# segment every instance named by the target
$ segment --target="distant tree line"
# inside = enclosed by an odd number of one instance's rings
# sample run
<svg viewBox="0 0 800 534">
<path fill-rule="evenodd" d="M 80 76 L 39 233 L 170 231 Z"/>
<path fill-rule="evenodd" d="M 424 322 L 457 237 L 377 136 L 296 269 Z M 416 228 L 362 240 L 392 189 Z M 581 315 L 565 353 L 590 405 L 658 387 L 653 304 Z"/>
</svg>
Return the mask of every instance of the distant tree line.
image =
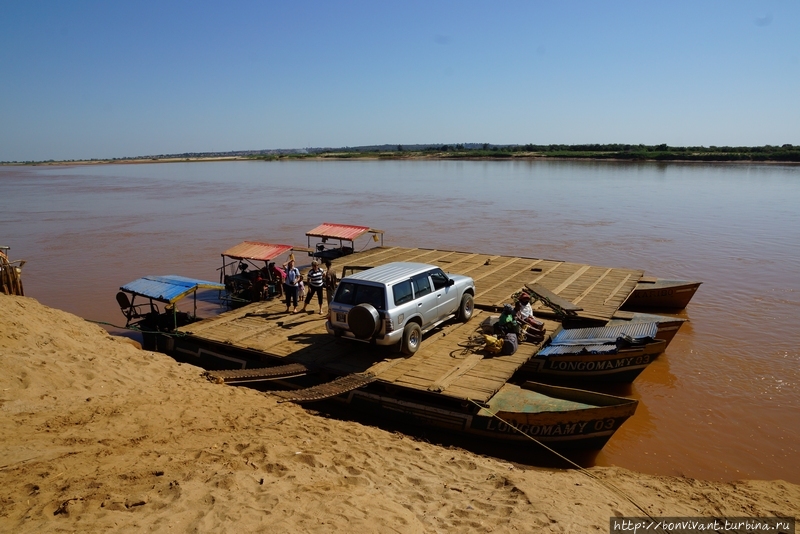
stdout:
<svg viewBox="0 0 800 534">
<path fill-rule="evenodd" d="M 641 161 L 649 160 L 664 161 L 754 161 L 800 162 L 800 147 L 789 144 L 778 146 L 767 145 L 755 147 L 705 146 L 675 147 L 664 144 L 657 145 L 605 144 L 590 144 L 568 145 L 561 144 L 539 145 L 534 144 L 514 145 L 494 145 L 485 143 L 409 145 L 381 145 L 332 149 L 307 149 L 309 155 L 328 157 L 346 157 L 375 156 L 387 158 L 395 157 L 430 156 L 449 158 L 504 158 L 527 157 L 606 159 Z"/>
<path fill-rule="evenodd" d="M 260 160 L 297 159 L 312 157 L 335 158 L 351 158 L 374 157 L 387 159 L 417 157 L 465 159 L 478 158 L 528 158 L 532 157 L 573 159 L 578 158 L 641 161 L 703 161 L 800 162 L 800 146 L 789 144 L 778 146 L 769 145 L 753 147 L 708 146 L 673 147 L 666 144 L 653 145 L 609 144 L 580 144 L 576 145 L 554 144 L 495 145 L 487 143 L 458 143 L 454 144 L 376 145 L 354 147 L 252 150 L 242 151 L 169 154 L 106 159 L 82 160 L 114 162 L 129 160 L 158 160 L 194 159 L 199 160 L 226 157 L 235 157 Z M 56 163 L 52 160 L 45 162 L 30 161 L 1 163 L 26 164 Z"/>
<path fill-rule="evenodd" d="M 576 145 L 535 145 L 529 144 L 522 147 L 527 152 L 538 152 L 550 157 L 580 157 L 606 159 L 704 161 L 771 161 L 800 162 L 800 147 L 787 144 L 780 146 L 769 145 L 753 147 L 708 146 L 674 147 L 664 144 L 656 145 L 598 144 Z"/>
</svg>

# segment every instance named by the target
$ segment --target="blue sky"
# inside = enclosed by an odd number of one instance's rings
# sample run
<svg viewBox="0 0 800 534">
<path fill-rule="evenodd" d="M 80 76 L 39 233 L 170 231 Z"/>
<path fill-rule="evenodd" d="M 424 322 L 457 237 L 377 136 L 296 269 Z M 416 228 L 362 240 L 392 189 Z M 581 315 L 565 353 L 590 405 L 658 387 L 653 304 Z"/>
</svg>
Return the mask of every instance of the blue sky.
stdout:
<svg viewBox="0 0 800 534">
<path fill-rule="evenodd" d="M 800 1 L 587 2 L 486 2 L 340 2 L 10 1 L 0 2 L 0 161 L 105 158 L 169 153 L 380 144 L 485 142 L 492 143 L 632 143 L 684 145 L 729 145 L 800 144 Z"/>
</svg>

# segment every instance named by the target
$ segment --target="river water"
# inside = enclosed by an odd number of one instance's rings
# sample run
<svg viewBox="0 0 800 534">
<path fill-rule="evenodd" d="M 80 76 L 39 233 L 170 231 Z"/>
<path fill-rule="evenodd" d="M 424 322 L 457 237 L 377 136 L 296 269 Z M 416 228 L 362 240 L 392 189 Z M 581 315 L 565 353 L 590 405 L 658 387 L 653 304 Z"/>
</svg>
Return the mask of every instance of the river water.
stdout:
<svg viewBox="0 0 800 534">
<path fill-rule="evenodd" d="M 681 317 L 689 318 L 666 352 L 638 377 L 628 393 L 641 401 L 635 416 L 628 420 L 596 458 L 597 465 L 616 465 L 651 474 L 679 475 L 715 480 L 782 479 L 800 483 L 800 270 L 800 166 L 772 165 L 509 161 L 300 161 L 143 164 L 58 167 L 0 167 L 0 245 L 11 245 L 11 259 L 26 259 L 23 276 L 26 295 L 91 320 L 125 323 L 113 297 L 120 285 L 147 274 L 175 274 L 217 281 L 222 251 L 246 239 L 306 246 L 305 232 L 322 222 L 360 224 L 386 230 L 385 244 L 547 258 L 605 266 L 643 269 L 651 276 L 705 281 Z"/>
</svg>

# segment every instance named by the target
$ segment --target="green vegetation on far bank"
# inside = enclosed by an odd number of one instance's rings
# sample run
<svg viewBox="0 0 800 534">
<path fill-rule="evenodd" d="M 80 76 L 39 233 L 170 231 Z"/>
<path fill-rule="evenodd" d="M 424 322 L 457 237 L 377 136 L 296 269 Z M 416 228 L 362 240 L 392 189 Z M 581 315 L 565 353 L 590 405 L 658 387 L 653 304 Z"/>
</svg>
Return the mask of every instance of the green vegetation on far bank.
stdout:
<svg viewBox="0 0 800 534">
<path fill-rule="evenodd" d="M 725 162 L 729 161 L 756 162 L 800 162 L 800 146 L 793 145 L 750 147 L 674 147 L 666 145 L 589 144 L 585 145 L 520 145 L 457 144 L 453 145 L 434 145 L 349 147 L 334 149 L 308 149 L 300 153 L 250 155 L 252 159 L 328 158 L 335 159 L 366 158 L 396 159 L 403 158 L 486 159 L 534 158 L 620 160 L 639 161 L 694 161 Z"/>
<path fill-rule="evenodd" d="M 691 161 L 712 162 L 771 162 L 800 163 L 800 145 L 793 145 L 746 147 L 711 146 L 675 147 L 664 144 L 658 145 L 598 144 L 568 145 L 557 144 L 545 145 L 494 145 L 486 143 L 468 143 L 464 144 L 396 145 L 379 145 L 355 147 L 260 150 L 221 152 L 189 153 L 92 160 L 1 162 L 5 164 L 22 164 L 29 165 L 50 164 L 129 163 L 204 161 L 219 160 L 284 160 L 313 158 L 336 159 L 377 158 L 382 159 L 581 159 L 603 160 L 685 162 Z"/>
</svg>

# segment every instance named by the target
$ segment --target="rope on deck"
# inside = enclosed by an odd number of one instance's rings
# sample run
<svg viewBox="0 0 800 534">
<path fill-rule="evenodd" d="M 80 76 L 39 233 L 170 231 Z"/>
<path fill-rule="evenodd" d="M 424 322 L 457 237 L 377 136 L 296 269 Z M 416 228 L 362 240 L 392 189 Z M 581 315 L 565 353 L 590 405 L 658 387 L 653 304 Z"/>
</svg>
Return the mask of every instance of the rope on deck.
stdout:
<svg viewBox="0 0 800 534">
<path fill-rule="evenodd" d="M 532 436 L 517 427 L 511 422 L 505 420 L 498 416 L 496 412 L 492 413 L 488 408 L 471 399 L 468 400 L 479 409 L 485 409 L 489 412 L 490 416 L 506 424 L 510 428 L 542 447 L 569 464 L 588 477 L 625 499 L 629 502 L 646 516 L 653 521 L 655 528 L 665 534 L 667 533 L 661 526 L 661 522 L 657 521 L 652 515 L 624 491 L 608 481 L 600 478 L 595 474 L 554 450 Z"/>
</svg>

